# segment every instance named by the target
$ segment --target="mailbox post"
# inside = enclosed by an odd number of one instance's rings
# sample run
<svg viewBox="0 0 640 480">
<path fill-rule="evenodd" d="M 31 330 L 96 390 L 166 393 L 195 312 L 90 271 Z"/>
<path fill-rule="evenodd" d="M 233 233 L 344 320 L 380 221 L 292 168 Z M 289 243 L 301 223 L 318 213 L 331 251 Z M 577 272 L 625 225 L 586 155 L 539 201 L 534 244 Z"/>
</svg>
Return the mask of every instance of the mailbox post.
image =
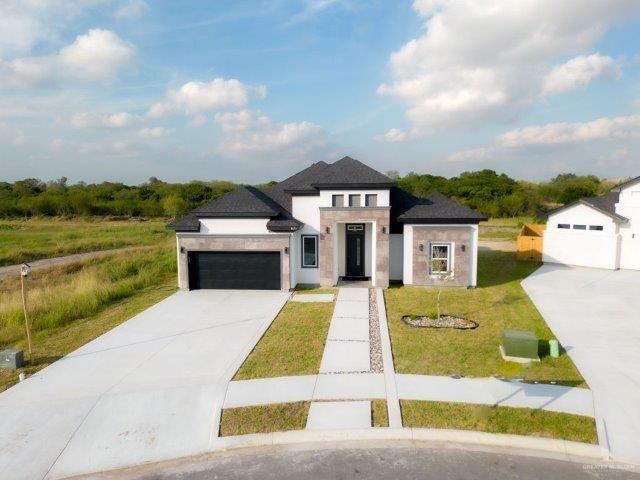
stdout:
<svg viewBox="0 0 640 480">
<path fill-rule="evenodd" d="M 30 327 L 28 319 L 27 308 L 26 303 L 25 280 L 29 273 L 30 267 L 27 263 L 21 264 L 20 274 L 21 272 L 21 280 L 22 300 L 26 331 L 28 344 L 29 358 L 32 359 L 32 347 L 30 331 Z"/>
</svg>

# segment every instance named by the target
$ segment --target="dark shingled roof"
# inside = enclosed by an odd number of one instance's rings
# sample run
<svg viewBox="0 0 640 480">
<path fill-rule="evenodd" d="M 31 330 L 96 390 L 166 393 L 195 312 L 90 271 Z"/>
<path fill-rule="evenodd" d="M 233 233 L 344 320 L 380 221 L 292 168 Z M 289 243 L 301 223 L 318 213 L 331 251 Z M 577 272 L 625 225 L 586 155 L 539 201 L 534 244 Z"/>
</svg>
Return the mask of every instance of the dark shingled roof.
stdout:
<svg viewBox="0 0 640 480">
<path fill-rule="evenodd" d="M 481 215 L 439 194 L 433 194 L 425 198 L 418 198 L 399 188 L 391 179 L 358 161 L 349 157 L 345 157 L 332 164 L 317 162 L 268 189 L 262 190 L 252 187 L 243 187 L 195 209 L 186 216 L 172 223 L 170 227 L 177 231 L 199 231 L 199 218 L 269 218 L 267 228 L 272 231 L 289 232 L 298 230 L 304 224 L 292 216 L 292 194 L 303 195 L 319 195 L 319 188 L 391 188 L 391 233 L 402 233 L 402 223 L 477 223 L 486 219 Z"/>
<path fill-rule="evenodd" d="M 620 190 L 617 188 L 604 195 L 597 197 L 588 197 L 580 199 L 579 200 L 553 210 L 547 213 L 547 217 L 574 206 L 578 204 L 582 204 L 595 209 L 617 221 L 626 222 L 628 219 L 616 213 L 615 209 L 615 205 L 619 200 Z"/>
<path fill-rule="evenodd" d="M 315 187 L 334 188 L 373 188 L 378 187 L 385 188 L 389 188 L 395 185 L 395 182 L 388 177 L 364 164 L 347 156 L 323 169 L 316 178 L 312 180 L 311 185 Z"/>
<path fill-rule="evenodd" d="M 486 221 L 487 217 L 439 193 L 433 193 L 424 198 L 415 197 L 399 189 L 401 194 L 396 193 L 395 196 L 399 197 L 402 211 L 397 213 L 397 221 L 400 223 L 423 223 L 446 224 L 476 224 L 482 221 Z"/>
</svg>

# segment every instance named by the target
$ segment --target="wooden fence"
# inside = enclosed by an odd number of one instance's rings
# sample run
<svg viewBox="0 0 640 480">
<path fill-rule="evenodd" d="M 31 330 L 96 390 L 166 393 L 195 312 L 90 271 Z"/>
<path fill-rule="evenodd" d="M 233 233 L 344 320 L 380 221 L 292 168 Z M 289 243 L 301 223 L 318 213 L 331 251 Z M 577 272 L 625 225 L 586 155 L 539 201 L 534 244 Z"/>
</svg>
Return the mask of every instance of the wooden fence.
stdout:
<svg viewBox="0 0 640 480">
<path fill-rule="evenodd" d="M 542 262 L 543 237 L 543 233 L 546 228 L 546 225 L 534 224 L 528 224 L 523 226 L 519 236 L 517 238 L 517 251 L 516 255 L 519 261 L 520 260 L 535 262 Z"/>
</svg>

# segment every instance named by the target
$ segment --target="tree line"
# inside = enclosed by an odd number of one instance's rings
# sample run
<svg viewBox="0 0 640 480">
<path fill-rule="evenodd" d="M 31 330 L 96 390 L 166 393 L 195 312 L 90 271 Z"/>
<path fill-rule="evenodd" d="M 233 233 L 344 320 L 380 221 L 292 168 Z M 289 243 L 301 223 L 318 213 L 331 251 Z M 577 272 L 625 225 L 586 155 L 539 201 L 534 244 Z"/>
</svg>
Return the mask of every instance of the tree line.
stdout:
<svg viewBox="0 0 640 480">
<path fill-rule="evenodd" d="M 69 186 L 66 177 L 47 182 L 32 178 L 12 182 L 0 182 L 0 217 L 63 216 L 165 217 L 178 217 L 196 207 L 221 196 L 241 186 L 229 181 L 194 181 L 187 183 L 166 183 L 153 176 L 142 185 L 128 185 L 117 182 L 106 182 L 91 184 L 80 182 Z M 490 217 L 511 217 L 523 215 L 534 215 L 559 205 L 569 203 L 582 197 L 599 195 L 609 190 L 614 184 L 590 175 L 561 174 L 546 183 L 537 183 L 515 180 L 505 174 L 498 174 L 493 169 L 462 173 L 458 176 L 449 178 L 411 172 L 403 177 L 394 171 L 386 172 L 403 188 L 417 196 L 425 196 L 433 192 L 440 192 Z M 266 187 L 276 183 L 270 182 L 257 187 Z"/>
</svg>

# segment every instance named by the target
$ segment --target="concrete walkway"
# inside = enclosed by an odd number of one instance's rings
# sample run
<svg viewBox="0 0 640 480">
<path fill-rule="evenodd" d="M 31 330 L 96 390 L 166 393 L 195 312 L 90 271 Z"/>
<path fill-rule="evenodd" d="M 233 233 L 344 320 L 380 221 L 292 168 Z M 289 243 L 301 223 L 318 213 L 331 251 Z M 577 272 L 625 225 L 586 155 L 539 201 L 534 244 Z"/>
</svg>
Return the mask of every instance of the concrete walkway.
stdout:
<svg viewBox="0 0 640 480">
<path fill-rule="evenodd" d="M 640 461 L 640 271 L 621 270 L 615 271 L 563 266 L 549 264 L 543 266 L 521 283 L 593 391 L 600 440 L 608 443 L 614 458 L 621 460 Z"/>
<path fill-rule="evenodd" d="M 505 406 L 520 408 L 531 408 L 594 417 L 593 399 L 592 392 L 588 389 L 542 384 L 528 384 L 520 382 L 501 381 L 495 378 L 466 378 L 456 379 L 449 377 L 439 376 L 396 374 L 396 380 L 399 398 L 406 400 L 423 400 Z"/>
<path fill-rule="evenodd" d="M 518 408 L 531 408 L 594 417 L 592 392 L 587 389 L 552 385 L 502 381 L 494 378 L 467 378 L 455 379 L 443 376 L 395 374 L 393 383 L 397 386 L 397 398 L 405 400 L 422 400 L 506 406 Z M 301 401 L 333 400 L 388 399 L 388 392 L 385 381 L 385 374 L 370 374 L 307 375 L 236 381 L 230 382 L 224 402 L 224 408 L 240 407 Z"/>
<path fill-rule="evenodd" d="M 345 373 L 360 374 L 371 370 L 370 356 L 369 319 L 369 292 L 367 288 L 340 288 L 338 294 L 319 371 L 318 381 L 323 382 L 330 377 Z M 334 402 L 312 403 L 307 420 L 307 429 L 323 429 L 344 428 L 345 424 L 352 428 L 364 428 L 371 427 L 371 405 L 369 401 L 358 401 L 356 402 Z M 351 389 L 337 389 L 335 393 L 342 399 L 363 398 L 358 396 L 358 392 L 352 396 L 348 396 Z M 371 388 L 376 377 L 366 376 L 362 386 Z M 349 380 L 341 382 L 342 387 L 357 385 Z"/>
<path fill-rule="evenodd" d="M 228 382 L 285 303 L 290 294 L 277 292 L 200 290 L 176 293 L 15 386 L 0 394 L 0 478 L 16 480 L 51 479 L 200 453 L 209 449 L 218 432 L 219 416 Z"/>
</svg>

